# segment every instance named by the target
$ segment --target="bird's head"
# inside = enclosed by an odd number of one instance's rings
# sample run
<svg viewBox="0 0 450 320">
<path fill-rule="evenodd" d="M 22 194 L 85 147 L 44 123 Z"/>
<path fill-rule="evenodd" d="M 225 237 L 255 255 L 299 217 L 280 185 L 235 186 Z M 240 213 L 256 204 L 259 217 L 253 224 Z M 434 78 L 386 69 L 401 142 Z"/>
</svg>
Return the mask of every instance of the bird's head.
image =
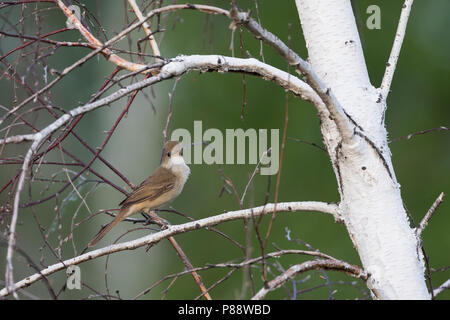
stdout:
<svg viewBox="0 0 450 320">
<path fill-rule="evenodd" d="M 175 166 L 180 165 L 185 165 L 185 162 L 183 158 L 183 146 L 181 142 L 177 141 L 169 141 L 165 143 L 163 150 L 163 156 L 161 164 L 164 168 L 171 169 L 175 164 Z"/>
</svg>

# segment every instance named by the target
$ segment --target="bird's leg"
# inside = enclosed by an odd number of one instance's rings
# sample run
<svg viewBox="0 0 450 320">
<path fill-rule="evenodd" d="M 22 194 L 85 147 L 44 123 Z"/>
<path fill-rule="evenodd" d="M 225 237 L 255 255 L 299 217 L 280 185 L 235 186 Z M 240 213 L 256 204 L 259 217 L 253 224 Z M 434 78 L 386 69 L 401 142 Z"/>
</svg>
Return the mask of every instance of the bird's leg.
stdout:
<svg viewBox="0 0 450 320">
<path fill-rule="evenodd" d="M 143 216 L 147 218 L 146 222 L 143 224 L 146 225 L 151 224 L 155 224 L 161 227 L 161 229 L 166 229 L 170 223 L 166 220 L 158 216 L 154 210 L 152 210 L 148 209 L 144 211 Z"/>
<path fill-rule="evenodd" d="M 144 219 L 145 219 L 144 224 L 145 225 L 151 224 L 150 223 L 151 219 L 150 215 L 145 212 L 142 211 L 140 212 Z M 138 221 L 141 222 L 143 221 Z"/>
</svg>

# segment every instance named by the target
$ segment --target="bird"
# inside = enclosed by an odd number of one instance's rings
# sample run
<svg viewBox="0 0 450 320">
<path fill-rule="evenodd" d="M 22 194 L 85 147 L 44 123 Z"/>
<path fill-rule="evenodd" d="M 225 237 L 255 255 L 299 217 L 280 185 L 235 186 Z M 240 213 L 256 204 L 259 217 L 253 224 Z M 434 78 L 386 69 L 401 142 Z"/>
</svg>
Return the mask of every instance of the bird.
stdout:
<svg viewBox="0 0 450 320">
<path fill-rule="evenodd" d="M 159 166 L 153 171 L 149 177 L 145 180 L 126 197 L 119 205 L 121 209 L 114 219 L 110 223 L 100 230 L 98 234 L 89 242 L 88 247 L 92 247 L 96 245 L 113 227 L 126 218 L 140 211 L 149 211 L 159 207 L 175 199 L 181 193 L 190 173 L 190 169 L 186 164 L 183 158 L 183 147 L 181 142 L 177 141 L 169 141 L 164 144 L 163 151 L 162 160 Z"/>
</svg>

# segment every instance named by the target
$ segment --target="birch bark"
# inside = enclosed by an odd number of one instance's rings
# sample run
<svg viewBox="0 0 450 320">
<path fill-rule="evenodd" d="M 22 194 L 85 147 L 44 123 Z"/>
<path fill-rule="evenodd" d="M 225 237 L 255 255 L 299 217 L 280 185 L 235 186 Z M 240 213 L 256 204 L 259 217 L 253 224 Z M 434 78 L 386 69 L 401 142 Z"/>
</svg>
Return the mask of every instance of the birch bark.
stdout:
<svg viewBox="0 0 450 320">
<path fill-rule="evenodd" d="M 335 118 L 322 116 L 321 126 L 324 142 L 327 147 L 339 185 L 342 217 L 365 270 L 370 274 L 368 284 L 375 296 L 381 299 L 430 299 L 424 277 L 424 264 L 414 231 L 410 226 L 403 204 L 399 184 L 396 179 L 393 167 L 384 123 L 385 99 L 380 99 L 380 90 L 374 87 L 370 81 L 350 1 L 342 0 L 295 0 L 309 56 L 309 62 L 316 73 L 337 98 L 354 127 L 354 136 L 349 142 L 344 141 L 335 124 Z"/>
</svg>

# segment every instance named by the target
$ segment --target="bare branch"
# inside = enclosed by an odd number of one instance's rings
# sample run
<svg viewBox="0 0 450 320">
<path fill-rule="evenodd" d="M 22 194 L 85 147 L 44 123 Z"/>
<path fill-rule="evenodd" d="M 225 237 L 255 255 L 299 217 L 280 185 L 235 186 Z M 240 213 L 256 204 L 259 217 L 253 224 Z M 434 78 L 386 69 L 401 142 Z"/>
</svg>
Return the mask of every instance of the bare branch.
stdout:
<svg viewBox="0 0 450 320">
<path fill-rule="evenodd" d="M 443 201 L 444 193 L 442 192 L 434 202 L 422 220 L 419 225 L 416 229 L 416 234 L 419 238 L 426 227 L 427 226 L 429 221 L 439 206 L 442 202 Z"/>
<path fill-rule="evenodd" d="M 295 67 L 296 71 L 303 75 L 305 80 L 320 97 L 325 104 L 329 112 L 332 116 L 343 138 L 344 142 L 348 143 L 353 140 L 353 130 L 348 118 L 343 108 L 330 88 L 326 87 L 324 83 L 314 71 L 309 63 L 304 60 L 275 35 L 261 27 L 256 21 L 249 16 L 249 13 L 239 12 L 235 6 L 230 12 L 230 16 L 233 20 L 235 24 L 239 24 L 245 27 L 258 39 L 262 40 L 273 48 L 291 65 Z"/>
<path fill-rule="evenodd" d="M 399 137 L 391 140 L 388 142 L 391 143 L 396 142 L 402 140 L 408 140 L 415 136 L 420 135 L 421 135 L 436 131 L 448 131 L 450 130 L 449 128 L 444 126 L 440 126 L 440 127 L 433 128 L 420 131 L 408 134 L 409 135 Z"/>
<path fill-rule="evenodd" d="M 138 5 L 137 5 L 135 0 L 128 0 L 128 4 L 129 3 L 140 22 L 143 22 L 142 26 L 148 38 L 154 55 L 157 56 L 155 59 L 155 62 L 161 61 L 158 57 L 162 55 L 161 54 L 157 43 L 152 33 L 149 25 L 146 21 Z"/>
<path fill-rule="evenodd" d="M 269 292 L 273 291 L 281 286 L 286 282 L 290 280 L 300 273 L 308 271 L 317 269 L 324 270 L 328 270 L 341 271 L 351 276 L 365 280 L 367 279 L 367 274 L 359 267 L 339 260 L 333 259 L 320 259 L 322 260 L 309 261 L 299 264 L 292 266 L 287 270 L 283 273 L 267 283 L 267 285 L 263 288 L 255 295 L 252 298 L 252 300 L 260 300 L 264 298 Z"/>
<path fill-rule="evenodd" d="M 237 269 L 250 266 L 258 263 L 264 260 L 268 260 L 270 258 L 279 258 L 285 255 L 297 254 L 300 255 L 306 255 L 318 257 L 335 260 L 336 259 L 332 257 L 319 251 L 313 251 L 290 249 L 267 253 L 264 257 L 260 256 L 255 258 L 247 259 L 241 262 L 228 262 L 213 264 L 208 264 L 204 266 L 186 270 L 173 274 L 167 275 L 157 281 L 132 299 L 137 299 L 148 293 L 155 287 L 160 284 L 164 281 L 173 278 L 177 278 L 184 275 L 188 274 L 193 271 L 202 271 L 217 268 L 231 268 L 236 271 Z"/>
<path fill-rule="evenodd" d="M 34 141 L 36 137 L 36 135 L 34 134 L 27 134 L 23 135 L 20 135 L 9 137 L 2 139 L 0 139 L 0 144 L 19 143 L 23 142 Z"/>
<path fill-rule="evenodd" d="M 450 279 L 449 279 L 446 281 L 440 286 L 433 291 L 433 293 L 435 297 L 439 294 L 443 292 L 445 290 L 446 290 L 450 289 Z"/>
<path fill-rule="evenodd" d="M 405 0 L 403 5 L 393 45 L 386 67 L 382 82 L 380 88 L 381 96 L 384 102 L 387 100 L 397 63 L 406 31 L 406 28 L 412 5 L 414 0 Z"/>
</svg>

